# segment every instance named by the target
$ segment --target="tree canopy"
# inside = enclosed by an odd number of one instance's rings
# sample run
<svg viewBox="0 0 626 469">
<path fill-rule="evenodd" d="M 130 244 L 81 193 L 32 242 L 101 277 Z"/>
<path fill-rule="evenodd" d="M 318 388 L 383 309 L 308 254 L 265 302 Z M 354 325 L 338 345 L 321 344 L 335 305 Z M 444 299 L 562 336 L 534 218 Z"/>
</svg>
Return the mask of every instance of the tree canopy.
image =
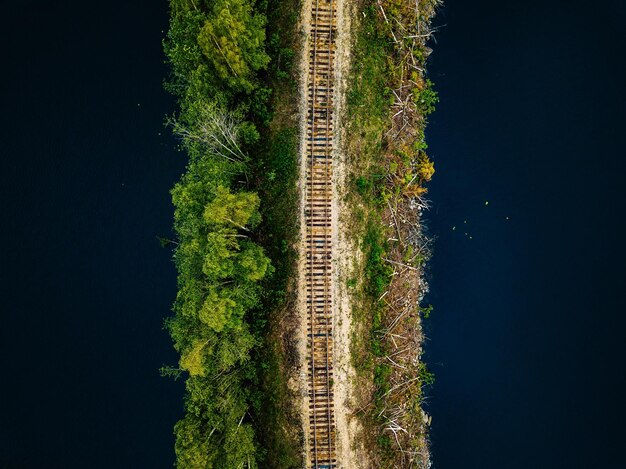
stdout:
<svg viewBox="0 0 626 469">
<path fill-rule="evenodd" d="M 190 375 L 187 379 L 186 416 L 175 426 L 177 463 L 179 468 L 217 468 L 256 467 L 253 430 L 246 418 L 249 397 L 244 383 L 250 373 L 250 351 L 256 342 L 245 319 L 247 312 L 259 303 L 259 281 L 273 271 L 270 262 L 263 249 L 250 239 L 251 231 L 260 221 L 258 195 L 244 191 L 234 192 L 228 185 L 228 178 L 218 177 L 210 170 L 203 157 L 190 162 L 184 176 L 172 191 L 175 208 L 175 228 L 179 239 L 173 256 L 179 273 L 178 280 L 179 288 L 174 307 L 175 315 L 166 322 L 180 356 L 179 367 Z"/>
<path fill-rule="evenodd" d="M 254 432 L 248 416 L 250 398 L 248 382 L 252 374 L 251 350 L 259 342 L 250 329 L 249 312 L 259 305 L 260 281 L 274 270 L 265 252 L 254 240 L 254 230 L 260 222 L 258 195 L 244 189 L 247 160 L 245 145 L 259 139 L 254 124 L 245 120 L 247 110 L 254 105 L 255 96 L 247 98 L 257 86 L 256 72 L 267 66 L 269 58 L 265 51 L 265 16 L 257 11 L 250 0 L 171 0 L 170 28 L 164 46 L 172 71 L 166 87 L 179 98 L 180 112 L 168 120 L 189 157 L 187 169 L 171 192 L 174 206 L 174 227 L 177 237 L 173 256 L 178 273 L 178 291 L 173 308 L 174 315 L 165 322 L 180 356 L 178 368 L 166 368 L 165 373 L 173 376 L 186 375 L 185 417 L 175 425 L 177 467 L 184 469 L 228 469 L 257 467 L 257 454 Z"/>
</svg>

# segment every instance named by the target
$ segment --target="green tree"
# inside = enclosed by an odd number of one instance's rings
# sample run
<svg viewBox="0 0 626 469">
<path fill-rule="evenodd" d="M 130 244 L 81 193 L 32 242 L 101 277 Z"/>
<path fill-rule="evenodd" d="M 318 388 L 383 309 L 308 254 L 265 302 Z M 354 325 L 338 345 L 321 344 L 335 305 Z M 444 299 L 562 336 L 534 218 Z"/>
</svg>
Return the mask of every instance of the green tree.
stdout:
<svg viewBox="0 0 626 469">
<path fill-rule="evenodd" d="M 207 19 L 205 14 L 198 10 L 191 7 L 190 2 L 171 1 L 171 8 L 170 25 L 167 36 L 163 43 L 164 50 L 170 65 L 171 76 L 167 86 L 168 90 L 180 97 L 185 95 L 192 78 L 202 64 L 202 52 L 197 39 L 200 32 Z"/>
<path fill-rule="evenodd" d="M 199 319 L 216 332 L 221 332 L 227 324 L 229 324 L 233 315 L 238 313 L 242 308 L 238 303 L 224 294 L 225 289 L 219 290 L 213 286 L 209 291 L 199 312 Z"/>
<path fill-rule="evenodd" d="M 237 91 L 251 92 L 255 86 L 254 72 L 265 68 L 268 64 L 270 59 L 264 48 L 266 17 L 253 10 L 252 2 L 245 0 L 216 0 L 212 5 L 207 19 L 198 36 L 197 40 L 203 54 L 213 66 L 219 77 L 227 83 L 232 88 Z"/>
<path fill-rule="evenodd" d="M 188 371 L 191 376 L 204 376 L 206 371 L 203 364 L 205 348 L 209 342 L 209 340 L 203 341 L 200 339 L 194 339 L 191 347 L 184 351 L 180 360 L 180 367 L 185 370 Z"/>
<path fill-rule="evenodd" d="M 244 241 L 242 244 L 243 248 L 237 258 L 237 262 L 236 267 L 238 276 L 249 281 L 258 281 L 264 278 L 271 269 L 270 260 L 266 255 L 262 247 L 251 242 Z"/>
<path fill-rule="evenodd" d="M 233 233 L 224 230 L 213 232 L 208 233 L 206 247 L 204 254 L 203 272 L 208 278 L 219 279 L 223 279 L 231 277 L 234 271 L 234 259 L 238 245 Z"/>
<path fill-rule="evenodd" d="M 209 469 L 215 467 L 211 462 L 215 457 L 216 450 L 215 446 L 211 444 L 211 438 L 207 438 L 208 433 L 206 429 L 202 424 L 201 420 L 192 414 L 188 414 L 175 425 L 176 443 L 175 447 L 176 457 L 176 465 L 178 469 Z"/>
<path fill-rule="evenodd" d="M 260 216 L 258 211 L 259 205 L 259 196 L 255 193 L 247 192 L 231 193 L 229 189 L 221 186 L 216 189 L 214 198 L 206 207 L 204 213 L 204 219 L 208 224 L 215 225 L 221 225 L 239 228 L 246 231 L 257 226 L 260 221 Z"/>
</svg>

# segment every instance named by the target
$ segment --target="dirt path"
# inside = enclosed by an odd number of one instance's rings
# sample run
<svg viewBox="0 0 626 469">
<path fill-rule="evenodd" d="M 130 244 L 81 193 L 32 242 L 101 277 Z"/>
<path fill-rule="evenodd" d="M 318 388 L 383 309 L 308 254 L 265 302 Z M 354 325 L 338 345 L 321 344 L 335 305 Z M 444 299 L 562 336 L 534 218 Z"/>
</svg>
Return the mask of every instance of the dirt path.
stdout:
<svg viewBox="0 0 626 469">
<path fill-rule="evenodd" d="M 350 404 L 354 371 L 350 359 L 351 307 L 346 285 L 355 251 L 341 229 L 342 209 L 341 201 L 345 192 L 345 161 L 341 148 L 345 134 L 340 131 L 350 56 L 349 18 L 346 0 L 305 0 L 303 4 L 302 29 L 306 36 L 300 63 L 301 117 L 300 167 L 301 230 L 298 296 L 298 311 L 300 320 L 299 345 L 301 368 L 300 390 L 303 428 L 305 437 L 306 468 L 365 468 L 364 459 L 357 457 L 358 448 L 356 436 L 359 431 L 356 419 L 351 418 Z"/>
</svg>

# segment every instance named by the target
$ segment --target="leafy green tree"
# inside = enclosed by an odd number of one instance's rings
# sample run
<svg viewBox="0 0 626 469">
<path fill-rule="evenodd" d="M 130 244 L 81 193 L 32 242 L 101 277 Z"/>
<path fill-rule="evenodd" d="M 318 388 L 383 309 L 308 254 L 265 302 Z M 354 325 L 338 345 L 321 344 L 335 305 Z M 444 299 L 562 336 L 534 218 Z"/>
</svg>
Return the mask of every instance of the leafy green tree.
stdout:
<svg viewBox="0 0 626 469">
<path fill-rule="evenodd" d="M 248 192 L 231 193 L 227 188 L 221 186 L 216 189 L 214 198 L 206 207 L 204 213 L 204 219 L 208 224 L 229 226 L 239 228 L 247 231 L 251 228 L 256 227 L 260 221 L 260 216 L 258 211 L 259 205 L 259 198 L 257 194 Z M 245 226 L 249 224 L 249 228 Z"/>
<path fill-rule="evenodd" d="M 224 450 L 227 456 L 226 467 L 242 467 L 241 463 L 244 462 L 247 468 L 253 469 L 258 467 L 255 460 L 255 455 L 256 449 L 254 443 L 254 435 L 252 427 L 248 424 L 240 424 L 236 427 L 231 427 L 225 436 Z"/>
<path fill-rule="evenodd" d="M 175 450 L 177 458 L 176 463 L 178 469 L 209 469 L 215 467 L 211 462 L 215 457 L 216 450 L 215 446 L 211 444 L 211 439 L 206 437 L 208 434 L 200 419 L 191 414 L 187 414 L 183 419 L 178 422 L 175 426 L 176 441 Z"/>
<path fill-rule="evenodd" d="M 204 365 L 203 366 L 205 349 L 210 340 L 203 341 L 200 339 L 194 339 L 191 347 L 184 351 L 180 360 L 180 367 L 185 370 L 188 371 L 191 376 L 205 376 L 206 371 Z"/>
<path fill-rule="evenodd" d="M 191 82 L 193 77 L 197 73 L 203 62 L 202 51 L 197 40 L 199 34 L 207 19 L 205 14 L 199 10 L 192 8 L 189 2 L 171 1 L 171 8 L 170 25 L 167 36 L 163 43 L 164 50 L 169 62 L 172 75 L 167 85 L 168 90 L 180 97 L 185 96 L 187 89 Z"/>
<path fill-rule="evenodd" d="M 238 91 L 251 92 L 255 87 L 254 72 L 265 68 L 268 64 L 270 59 L 264 48 L 266 17 L 254 11 L 252 2 L 248 0 L 216 0 L 212 4 L 208 17 L 198 36 L 197 41 L 204 55 L 213 66 L 219 77 L 225 81 L 232 88 Z"/>
<path fill-rule="evenodd" d="M 216 332 L 221 332 L 227 324 L 231 323 L 231 317 L 241 311 L 241 306 L 236 302 L 223 294 L 225 290 L 219 291 L 215 288 L 211 288 L 209 291 L 199 312 L 199 319 Z"/>
<path fill-rule="evenodd" d="M 248 328 L 241 328 L 237 330 L 232 330 L 224 334 L 224 340 L 220 341 L 215 350 L 215 366 L 220 370 L 227 370 L 233 367 L 242 366 L 246 365 L 250 361 L 249 352 L 256 343 L 254 336 L 250 332 Z"/>
<path fill-rule="evenodd" d="M 270 260 L 266 255 L 262 247 L 253 243 L 244 241 L 242 244 L 243 248 L 237 258 L 236 268 L 239 277 L 249 281 L 258 281 L 264 278 L 271 269 Z"/>
<path fill-rule="evenodd" d="M 234 260 L 238 247 L 238 243 L 233 234 L 223 230 L 222 231 L 210 232 L 207 236 L 207 241 L 204 256 L 203 272 L 208 278 L 223 279 L 231 277 L 234 271 Z"/>
</svg>

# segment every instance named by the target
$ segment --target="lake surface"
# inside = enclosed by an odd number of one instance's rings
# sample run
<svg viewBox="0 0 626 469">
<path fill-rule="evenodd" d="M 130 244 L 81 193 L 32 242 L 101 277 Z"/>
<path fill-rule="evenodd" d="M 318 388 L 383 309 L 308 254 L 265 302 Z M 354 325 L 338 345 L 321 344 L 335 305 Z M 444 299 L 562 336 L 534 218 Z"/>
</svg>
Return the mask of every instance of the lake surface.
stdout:
<svg viewBox="0 0 626 469">
<path fill-rule="evenodd" d="M 164 115 L 173 109 L 173 100 L 161 89 L 166 70 L 161 51 L 162 30 L 167 28 L 167 3 L 137 1 L 104 3 L 95 6 L 76 2 L 12 2 L 3 6 L 2 136 L 1 182 L 3 251 L 0 284 L 3 306 L 0 348 L 3 359 L 3 383 L 0 389 L 0 468 L 169 468 L 174 463 L 172 426 L 182 413 L 182 384 L 160 377 L 157 369 L 165 363 L 176 364 L 176 357 L 162 323 L 175 296 L 176 280 L 169 253 L 161 248 L 155 236 L 170 234 L 172 211 L 168 191 L 184 168 L 183 154 L 176 152 L 162 125 Z"/>
<path fill-rule="evenodd" d="M 429 402 L 436 469 L 621 468 L 626 385 L 624 358 L 624 169 L 624 39 L 625 9 L 619 3 L 545 2 L 538 4 L 449 0 L 438 21 L 441 25 L 430 71 L 442 100 L 427 132 L 438 171 L 431 187 L 430 230 L 438 238 L 430 272 L 433 313 L 428 326 L 428 357 L 437 378 Z M 168 191 L 183 170 L 184 159 L 162 126 L 163 116 L 173 110 L 173 100 L 161 88 L 165 72 L 160 42 L 167 25 L 167 3 L 137 0 L 97 5 L 43 1 L 3 4 L 2 145 L 0 179 L 2 202 L 2 255 L 0 285 L 3 303 L 0 339 L 4 378 L 0 391 L 0 468 L 168 468 L 174 462 L 172 426 L 182 413 L 182 384 L 159 377 L 158 368 L 177 359 L 161 323 L 175 295 L 175 272 L 168 252 L 160 248 L 155 236 L 170 234 L 172 211 Z"/>
<path fill-rule="evenodd" d="M 437 22 L 441 26 L 429 70 L 442 99 L 427 132 L 437 171 L 429 192 L 434 206 L 429 216 L 431 232 L 438 238 L 431 267 L 431 301 L 435 307 L 428 329 L 428 357 L 437 379 L 428 404 L 433 417 L 432 438 L 435 469 L 622 468 L 626 387 L 624 291 L 624 137 L 625 107 L 624 29 L 626 8 L 618 2 L 511 2 L 449 0 Z"/>
</svg>

